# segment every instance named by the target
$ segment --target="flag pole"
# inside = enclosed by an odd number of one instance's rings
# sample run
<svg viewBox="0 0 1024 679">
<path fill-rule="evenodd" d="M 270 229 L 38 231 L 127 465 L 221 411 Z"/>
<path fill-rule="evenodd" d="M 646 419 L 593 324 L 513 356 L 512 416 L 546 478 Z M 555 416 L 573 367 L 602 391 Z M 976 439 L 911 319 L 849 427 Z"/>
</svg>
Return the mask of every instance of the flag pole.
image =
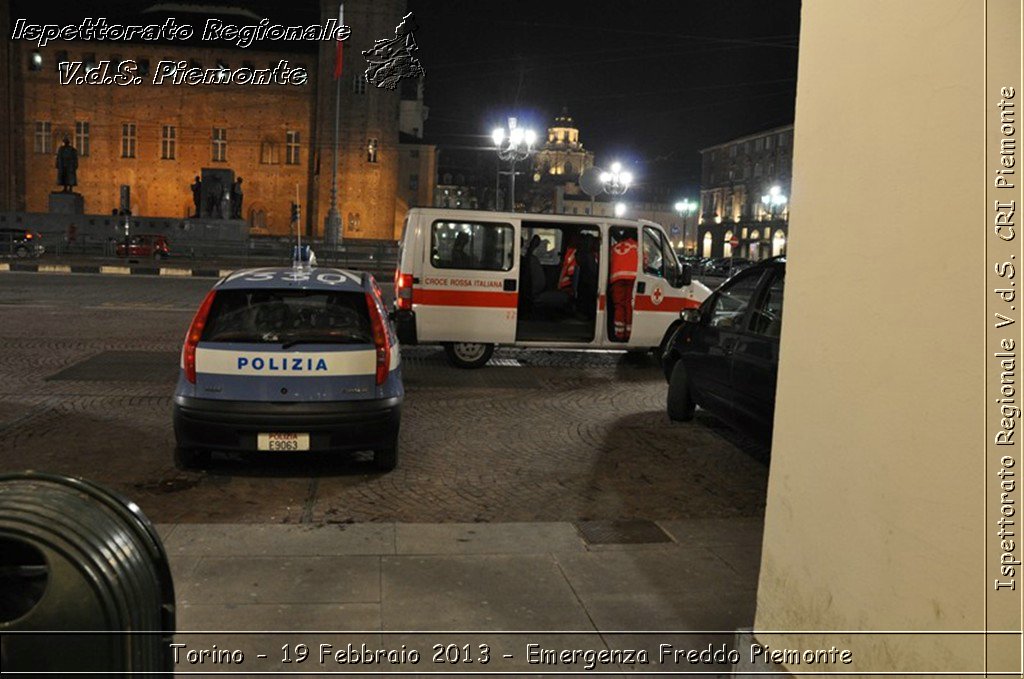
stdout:
<svg viewBox="0 0 1024 679">
<path fill-rule="evenodd" d="M 341 78 L 340 68 L 343 46 L 340 40 L 336 47 L 335 82 L 335 87 L 333 161 L 332 175 L 331 204 L 328 212 L 325 239 L 328 248 L 335 251 L 343 239 L 341 233 L 342 227 L 337 203 L 338 191 L 338 148 Z M 339 28 L 344 27 L 343 10 L 343 2 L 339 2 Z"/>
<path fill-rule="evenodd" d="M 299 183 L 296 183 L 295 190 L 295 203 L 296 207 L 295 212 L 295 217 L 297 241 L 297 247 L 294 265 L 298 267 L 302 257 L 301 230 L 299 187 Z"/>
</svg>

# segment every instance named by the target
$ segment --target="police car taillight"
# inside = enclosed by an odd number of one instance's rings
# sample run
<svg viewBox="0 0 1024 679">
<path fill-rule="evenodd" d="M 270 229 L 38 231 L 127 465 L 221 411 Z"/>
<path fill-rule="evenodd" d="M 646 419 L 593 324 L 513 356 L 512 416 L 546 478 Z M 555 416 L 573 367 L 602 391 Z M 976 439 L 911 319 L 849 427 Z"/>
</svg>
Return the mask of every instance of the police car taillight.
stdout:
<svg viewBox="0 0 1024 679">
<path fill-rule="evenodd" d="M 412 311 L 413 285 L 413 276 L 409 274 L 396 273 L 396 305 L 398 310 L 408 311 Z"/>
<path fill-rule="evenodd" d="M 386 381 L 390 367 L 390 354 L 391 350 L 390 339 L 380 308 L 372 294 L 367 293 L 366 298 L 371 324 L 371 328 L 376 351 L 376 385 L 382 385 Z"/>
<path fill-rule="evenodd" d="M 213 302 L 217 291 L 211 290 L 204 299 L 192 321 L 188 331 L 183 349 L 183 362 L 186 378 L 191 384 L 196 384 L 196 349 L 203 332 Z"/>
</svg>

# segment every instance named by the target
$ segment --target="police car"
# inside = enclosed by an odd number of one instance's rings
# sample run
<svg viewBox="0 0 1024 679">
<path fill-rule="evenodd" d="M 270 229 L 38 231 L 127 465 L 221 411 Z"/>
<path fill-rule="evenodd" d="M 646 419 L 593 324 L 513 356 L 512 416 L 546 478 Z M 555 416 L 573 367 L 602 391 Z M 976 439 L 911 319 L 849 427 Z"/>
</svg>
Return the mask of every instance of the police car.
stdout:
<svg viewBox="0 0 1024 679">
<path fill-rule="evenodd" d="M 201 467 L 209 461 L 210 451 L 259 452 L 348 451 L 373 450 L 375 467 L 383 471 L 395 468 L 403 389 L 399 347 L 376 283 L 370 274 L 310 265 L 308 260 L 295 266 L 239 270 L 220 280 L 205 297 L 189 328 L 181 354 L 180 374 L 173 402 L 173 418 L 176 441 L 175 462 L 179 468 Z"/>
</svg>

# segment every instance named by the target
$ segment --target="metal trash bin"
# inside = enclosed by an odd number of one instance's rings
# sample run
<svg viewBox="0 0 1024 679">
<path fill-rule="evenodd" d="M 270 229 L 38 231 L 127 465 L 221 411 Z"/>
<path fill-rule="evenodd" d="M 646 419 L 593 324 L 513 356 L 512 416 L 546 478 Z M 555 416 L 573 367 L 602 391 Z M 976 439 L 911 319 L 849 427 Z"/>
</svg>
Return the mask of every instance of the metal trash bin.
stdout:
<svg viewBox="0 0 1024 679">
<path fill-rule="evenodd" d="M 175 604 L 173 584 L 166 553 L 154 527 L 137 505 L 113 492 L 85 480 L 29 471 L 0 475 L 0 660 L 4 673 L 20 671 L 172 672 L 171 640 L 175 631 Z"/>
</svg>

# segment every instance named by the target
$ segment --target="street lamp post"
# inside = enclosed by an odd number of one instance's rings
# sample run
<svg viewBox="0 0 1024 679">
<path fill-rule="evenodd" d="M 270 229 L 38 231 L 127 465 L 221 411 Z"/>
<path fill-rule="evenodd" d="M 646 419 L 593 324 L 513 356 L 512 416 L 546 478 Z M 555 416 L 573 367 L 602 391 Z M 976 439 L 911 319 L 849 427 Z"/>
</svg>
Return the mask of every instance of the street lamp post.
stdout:
<svg viewBox="0 0 1024 679">
<path fill-rule="evenodd" d="M 689 240 L 688 236 L 689 228 L 687 217 L 693 213 L 697 207 L 697 203 L 688 199 L 683 200 L 675 203 L 675 211 L 679 214 L 683 221 L 683 235 L 684 253 L 689 254 Z"/>
<path fill-rule="evenodd" d="M 515 211 L 515 167 L 516 163 L 527 158 L 531 154 L 533 145 L 536 140 L 536 133 L 531 129 L 518 127 L 516 118 L 511 116 L 508 120 L 508 132 L 503 128 L 496 128 L 492 133 L 492 138 L 497 148 L 499 159 L 510 163 L 510 211 Z"/>
<path fill-rule="evenodd" d="M 787 198 L 782 192 L 780 186 L 776 185 L 769 188 L 769 193 L 762 196 L 761 201 L 769 216 L 769 221 L 773 223 L 779 212 L 787 202 Z M 759 250 L 759 258 L 760 256 L 760 248 Z"/>
</svg>

